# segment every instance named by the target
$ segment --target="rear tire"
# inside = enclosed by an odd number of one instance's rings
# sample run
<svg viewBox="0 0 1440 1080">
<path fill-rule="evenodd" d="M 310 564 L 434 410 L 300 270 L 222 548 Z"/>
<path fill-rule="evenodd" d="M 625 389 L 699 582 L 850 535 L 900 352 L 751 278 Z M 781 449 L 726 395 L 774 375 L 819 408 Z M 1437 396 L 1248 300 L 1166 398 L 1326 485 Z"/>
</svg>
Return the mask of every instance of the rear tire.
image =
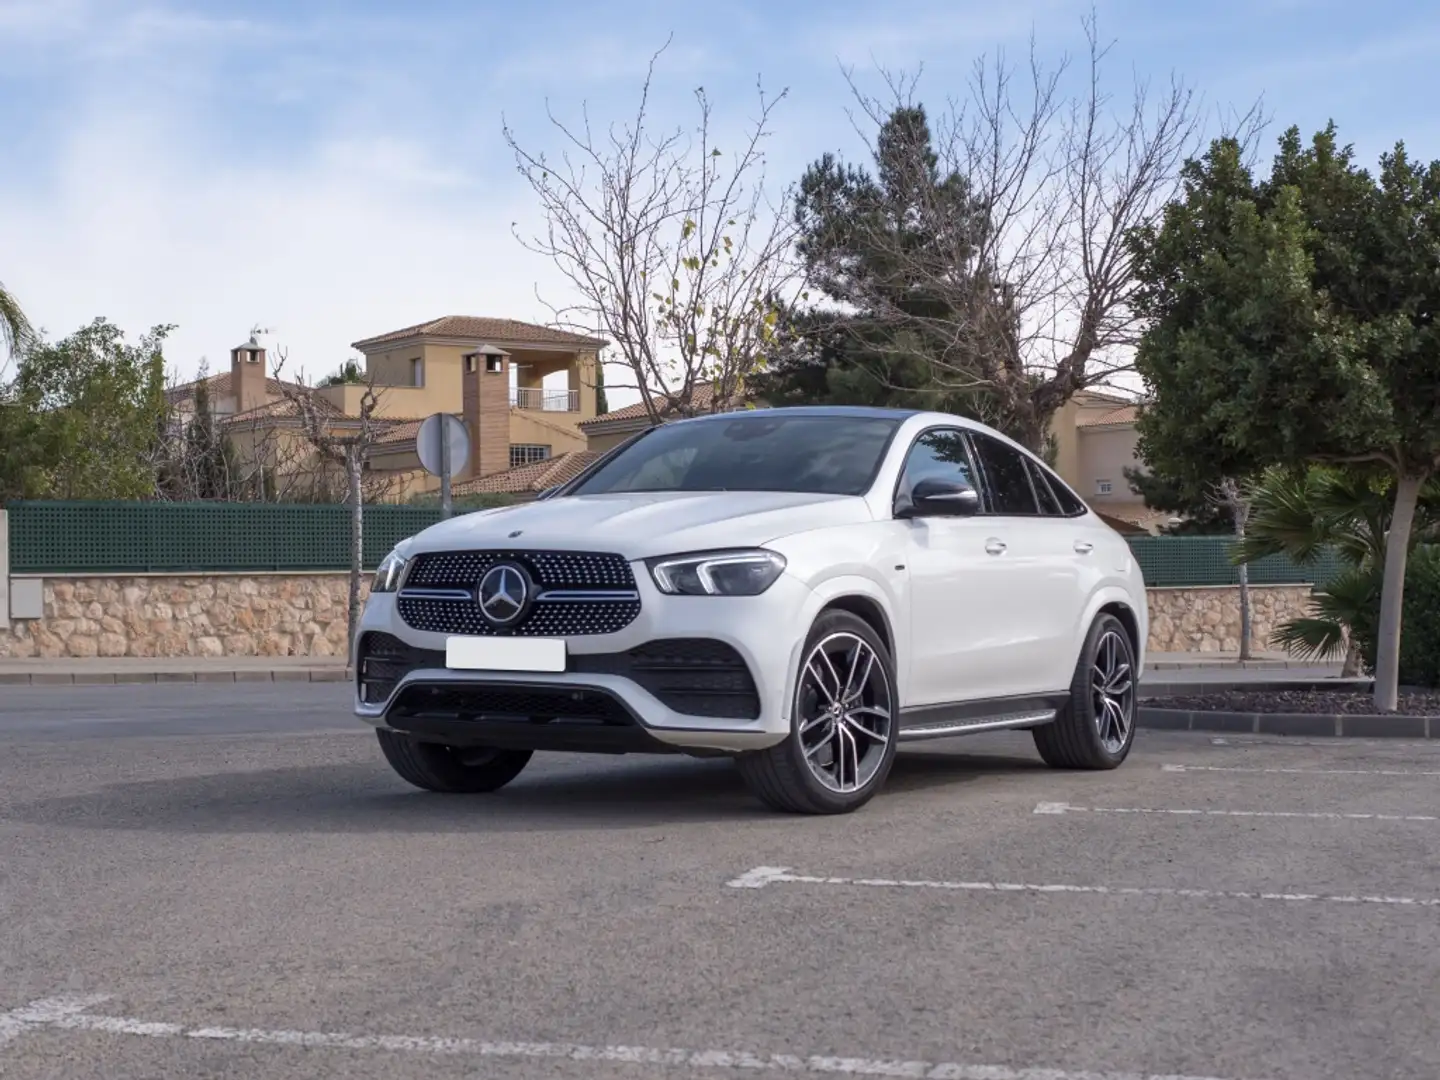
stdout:
<svg viewBox="0 0 1440 1080">
<path fill-rule="evenodd" d="M 1033 740 L 1043 761 L 1053 768 L 1099 770 L 1115 769 L 1126 759 L 1134 743 L 1138 696 L 1136 686 L 1134 648 L 1125 626 L 1114 616 L 1104 612 L 1096 618 L 1088 633 L 1072 679 L 1070 697 L 1053 722 L 1032 730 Z"/>
<path fill-rule="evenodd" d="M 739 772 L 754 794 L 771 809 L 789 813 L 836 814 L 852 812 L 867 803 L 883 786 L 895 758 L 898 705 L 893 660 L 883 642 L 867 622 L 844 610 L 822 612 L 807 636 L 797 677 L 790 733 L 783 742 L 764 750 L 747 752 L 736 757 Z"/>
<path fill-rule="evenodd" d="M 386 760 L 400 777 L 418 788 L 439 793 L 478 793 L 495 791 L 507 784 L 522 771 L 532 756 L 532 751 L 505 750 L 482 748 L 457 748 L 419 741 L 411 736 L 385 730 L 377 730 L 377 737 Z"/>
</svg>

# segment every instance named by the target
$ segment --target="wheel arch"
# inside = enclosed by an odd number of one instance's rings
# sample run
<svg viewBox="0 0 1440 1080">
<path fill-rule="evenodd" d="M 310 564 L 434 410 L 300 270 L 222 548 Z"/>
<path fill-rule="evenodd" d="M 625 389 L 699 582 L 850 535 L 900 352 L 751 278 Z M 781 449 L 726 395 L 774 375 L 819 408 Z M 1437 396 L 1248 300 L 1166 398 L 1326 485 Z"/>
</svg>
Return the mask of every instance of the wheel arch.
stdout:
<svg viewBox="0 0 1440 1080">
<path fill-rule="evenodd" d="M 1147 656 L 1148 612 L 1137 611 L 1131 596 L 1125 591 L 1118 589 L 1107 589 L 1099 592 L 1091 599 L 1086 615 L 1078 629 L 1078 639 L 1081 649 L 1095 621 L 1101 614 L 1110 614 L 1119 620 L 1126 631 L 1133 649 L 1138 672 L 1143 672 Z"/>
</svg>

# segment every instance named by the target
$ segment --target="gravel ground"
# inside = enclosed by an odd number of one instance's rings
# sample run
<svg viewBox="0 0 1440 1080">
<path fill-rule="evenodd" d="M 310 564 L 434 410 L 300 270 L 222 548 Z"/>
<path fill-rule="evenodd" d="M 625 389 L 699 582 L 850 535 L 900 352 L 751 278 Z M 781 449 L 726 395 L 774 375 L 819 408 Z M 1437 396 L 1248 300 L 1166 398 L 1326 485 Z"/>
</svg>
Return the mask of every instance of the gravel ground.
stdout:
<svg viewBox="0 0 1440 1080">
<path fill-rule="evenodd" d="M 1218 711 L 1244 713 L 1284 713 L 1330 715 L 1354 715 L 1377 714 L 1371 693 L 1296 689 L 1280 690 L 1233 691 L 1168 697 L 1149 703 L 1153 707 L 1190 711 Z M 1412 716 L 1440 716 L 1440 692 L 1408 692 L 1401 694 L 1396 714 Z"/>
</svg>

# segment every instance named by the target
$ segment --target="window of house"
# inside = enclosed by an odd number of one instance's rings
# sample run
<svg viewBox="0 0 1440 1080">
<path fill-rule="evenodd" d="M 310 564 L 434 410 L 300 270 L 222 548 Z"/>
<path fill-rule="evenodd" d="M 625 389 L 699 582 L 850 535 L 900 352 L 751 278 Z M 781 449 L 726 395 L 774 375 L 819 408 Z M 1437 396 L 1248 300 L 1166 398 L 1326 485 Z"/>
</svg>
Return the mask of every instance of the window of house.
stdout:
<svg viewBox="0 0 1440 1080">
<path fill-rule="evenodd" d="M 424 387 L 423 368 L 423 359 L 418 357 L 410 359 L 410 384 L 415 387 Z"/>
<path fill-rule="evenodd" d="M 510 466 L 513 468 L 545 460 L 551 457 L 551 449 L 550 445 L 526 444 L 512 444 L 509 449 L 510 455 Z"/>
<path fill-rule="evenodd" d="M 1112 481 L 1108 479 L 1101 479 L 1096 481 L 1096 491 L 1097 495 L 1107 495 L 1112 493 Z"/>
</svg>

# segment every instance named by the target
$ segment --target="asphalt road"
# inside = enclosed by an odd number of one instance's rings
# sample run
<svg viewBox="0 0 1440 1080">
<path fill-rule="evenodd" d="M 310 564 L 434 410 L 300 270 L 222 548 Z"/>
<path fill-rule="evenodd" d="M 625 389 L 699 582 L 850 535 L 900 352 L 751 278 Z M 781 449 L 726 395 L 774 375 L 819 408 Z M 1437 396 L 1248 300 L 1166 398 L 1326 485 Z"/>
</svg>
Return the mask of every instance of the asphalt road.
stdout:
<svg viewBox="0 0 1440 1080">
<path fill-rule="evenodd" d="M 927 1076 L 952 1080 L 1090 1080 L 1153 1075 L 1224 1078 L 1426 1078 L 1440 1075 L 1440 756 L 1432 745 L 1344 740 L 1306 742 L 1143 732 L 1132 759 L 1116 773 L 1083 775 L 1044 770 L 1025 735 L 980 736 L 903 750 L 887 792 L 855 816 L 817 819 L 773 815 L 758 807 L 725 762 L 661 758 L 541 758 L 497 796 L 446 798 L 413 791 L 391 774 L 336 683 L 0 688 L 0 1075 L 7 1077 L 488 1077 Z"/>
</svg>

